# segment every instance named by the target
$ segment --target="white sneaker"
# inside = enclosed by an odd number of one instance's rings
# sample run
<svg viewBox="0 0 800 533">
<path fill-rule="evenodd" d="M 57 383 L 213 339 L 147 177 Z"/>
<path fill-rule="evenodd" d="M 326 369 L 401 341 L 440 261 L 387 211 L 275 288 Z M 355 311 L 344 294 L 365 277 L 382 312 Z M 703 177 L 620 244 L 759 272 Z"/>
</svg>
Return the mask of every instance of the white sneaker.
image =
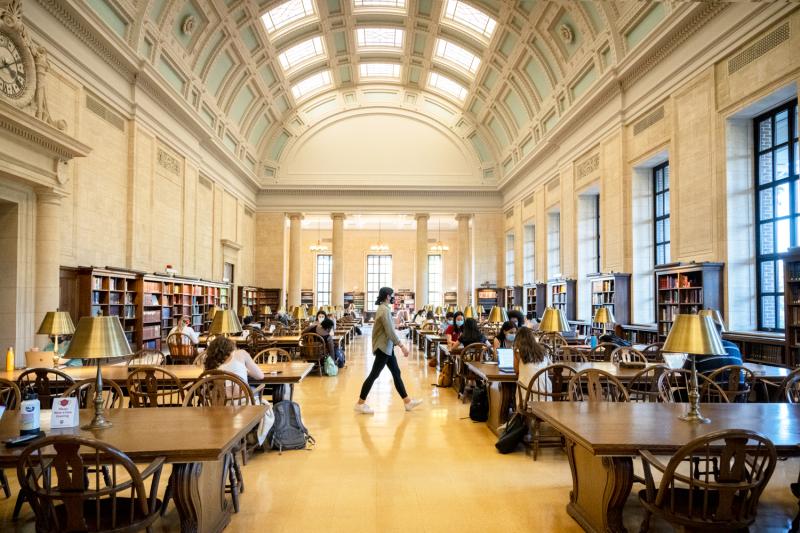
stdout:
<svg viewBox="0 0 800 533">
<path fill-rule="evenodd" d="M 374 410 L 365 403 L 361 404 L 357 403 L 354 407 L 354 409 L 357 413 L 362 414 L 374 414 Z"/>
<path fill-rule="evenodd" d="M 409 402 L 405 404 L 405 410 L 407 411 L 411 411 L 417 407 L 421 404 L 422 404 L 422 400 L 420 399 L 413 399 Z"/>
</svg>

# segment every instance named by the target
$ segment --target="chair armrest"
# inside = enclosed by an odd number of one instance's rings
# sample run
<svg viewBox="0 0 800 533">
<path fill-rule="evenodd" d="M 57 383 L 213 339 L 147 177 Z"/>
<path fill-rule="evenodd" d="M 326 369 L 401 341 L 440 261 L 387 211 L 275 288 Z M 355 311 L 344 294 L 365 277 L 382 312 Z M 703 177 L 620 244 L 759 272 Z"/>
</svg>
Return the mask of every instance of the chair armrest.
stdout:
<svg viewBox="0 0 800 533">
<path fill-rule="evenodd" d="M 151 463 L 145 470 L 140 473 L 142 480 L 146 479 L 152 475 L 158 470 L 162 468 L 165 463 L 165 457 L 161 456 L 154 459 Z"/>
</svg>

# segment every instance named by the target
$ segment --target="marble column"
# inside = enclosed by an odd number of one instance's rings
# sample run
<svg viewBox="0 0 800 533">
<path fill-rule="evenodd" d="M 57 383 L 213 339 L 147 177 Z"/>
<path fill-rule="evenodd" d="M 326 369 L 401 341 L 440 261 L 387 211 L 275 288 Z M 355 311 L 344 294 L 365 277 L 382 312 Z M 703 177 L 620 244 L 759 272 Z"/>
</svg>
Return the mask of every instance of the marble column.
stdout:
<svg viewBox="0 0 800 533">
<path fill-rule="evenodd" d="M 345 215 L 342 213 L 332 213 L 332 269 L 331 292 L 331 305 L 344 305 L 344 245 L 343 240 Z"/>
<path fill-rule="evenodd" d="M 471 275 L 472 256 L 470 246 L 470 226 L 471 214 L 459 214 L 455 217 L 458 223 L 458 231 L 457 272 L 458 288 L 457 303 L 458 307 L 462 309 L 470 304 L 472 288 Z"/>
<path fill-rule="evenodd" d="M 34 328 L 38 329 L 45 313 L 58 309 L 60 298 L 60 230 L 59 209 L 61 205 L 62 195 L 48 190 L 36 191 L 36 239 L 35 248 L 36 252 L 35 261 L 35 303 Z"/>
<path fill-rule="evenodd" d="M 428 304 L 428 228 L 429 214 L 418 213 L 415 218 L 417 226 L 416 245 L 416 259 L 417 263 L 416 268 L 415 299 L 415 308 L 419 309 Z"/>
<path fill-rule="evenodd" d="M 288 306 L 299 306 L 301 302 L 302 264 L 302 239 L 301 222 L 303 218 L 302 214 L 298 213 L 289 213 L 288 215 L 290 222 L 289 249 L 288 282 Z"/>
</svg>

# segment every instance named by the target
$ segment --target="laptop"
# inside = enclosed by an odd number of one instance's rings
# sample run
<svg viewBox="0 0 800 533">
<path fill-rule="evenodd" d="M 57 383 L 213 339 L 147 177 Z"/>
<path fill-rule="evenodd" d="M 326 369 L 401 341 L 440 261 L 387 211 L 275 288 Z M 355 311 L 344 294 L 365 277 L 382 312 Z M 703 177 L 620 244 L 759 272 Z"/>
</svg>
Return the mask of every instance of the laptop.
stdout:
<svg viewBox="0 0 800 533">
<path fill-rule="evenodd" d="M 54 368 L 54 352 L 50 351 L 25 351 L 26 363 L 26 368 Z"/>
<path fill-rule="evenodd" d="M 498 354 L 498 368 L 500 372 L 509 373 L 514 373 L 514 360 L 513 349 L 509 348 L 500 348 L 497 350 Z"/>
</svg>

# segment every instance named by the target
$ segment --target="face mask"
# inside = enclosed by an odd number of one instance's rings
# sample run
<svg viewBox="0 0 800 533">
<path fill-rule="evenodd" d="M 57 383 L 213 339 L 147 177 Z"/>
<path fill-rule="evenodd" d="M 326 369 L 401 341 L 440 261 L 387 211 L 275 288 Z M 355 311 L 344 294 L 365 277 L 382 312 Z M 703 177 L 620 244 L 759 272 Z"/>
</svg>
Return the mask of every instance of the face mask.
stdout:
<svg viewBox="0 0 800 533">
<path fill-rule="evenodd" d="M 454 323 L 454 322 L 452 319 L 447 321 L 448 325 L 453 325 Z"/>
<path fill-rule="evenodd" d="M 515 340 L 516 334 L 510 333 L 512 334 L 507 334 L 506 337 L 507 340 L 512 342 Z"/>
<path fill-rule="evenodd" d="M 325 317 L 323 316 L 318 316 L 317 319 L 318 322 L 322 322 L 323 321 Z"/>
<path fill-rule="evenodd" d="M 393 296 L 392 295 L 389 299 L 389 303 L 393 305 L 395 302 L 395 297 Z"/>
<path fill-rule="evenodd" d="M 464 322 L 463 320 L 457 320 L 456 323 L 456 325 L 460 327 L 463 326 Z"/>
</svg>

